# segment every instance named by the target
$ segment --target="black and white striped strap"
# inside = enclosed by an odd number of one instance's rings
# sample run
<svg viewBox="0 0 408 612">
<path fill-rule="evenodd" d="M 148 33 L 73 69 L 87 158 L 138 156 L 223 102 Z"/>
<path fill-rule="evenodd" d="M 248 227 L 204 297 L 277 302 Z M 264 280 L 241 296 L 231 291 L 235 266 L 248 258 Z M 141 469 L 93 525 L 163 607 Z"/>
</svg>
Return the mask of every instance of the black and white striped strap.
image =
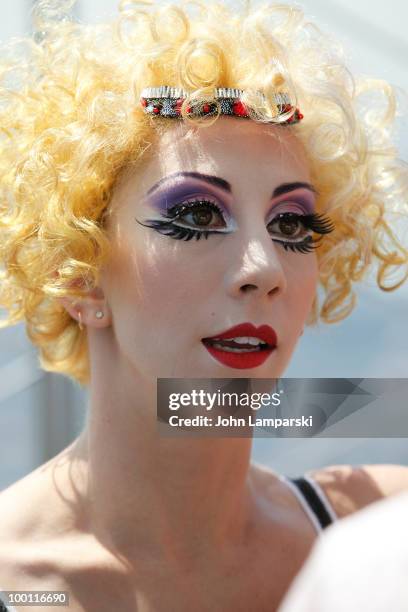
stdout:
<svg viewBox="0 0 408 612">
<path fill-rule="evenodd" d="M 292 479 L 288 478 L 283 478 L 290 487 L 298 499 L 308 516 L 318 532 L 325 528 L 337 520 L 337 517 L 326 495 L 318 483 L 310 477 L 306 475 L 302 477 Z"/>
</svg>

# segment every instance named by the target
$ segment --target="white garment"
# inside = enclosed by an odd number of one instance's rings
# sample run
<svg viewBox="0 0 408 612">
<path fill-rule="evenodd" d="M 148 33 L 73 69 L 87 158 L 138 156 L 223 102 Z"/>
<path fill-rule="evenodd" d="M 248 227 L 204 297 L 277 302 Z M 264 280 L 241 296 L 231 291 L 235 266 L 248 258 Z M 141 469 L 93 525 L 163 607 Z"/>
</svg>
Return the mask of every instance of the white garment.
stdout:
<svg viewBox="0 0 408 612">
<path fill-rule="evenodd" d="M 294 581 L 278 612 L 408 612 L 408 494 L 404 493 L 375 503 L 330 527 L 317 541 L 308 560 L 300 573 Z"/>
</svg>

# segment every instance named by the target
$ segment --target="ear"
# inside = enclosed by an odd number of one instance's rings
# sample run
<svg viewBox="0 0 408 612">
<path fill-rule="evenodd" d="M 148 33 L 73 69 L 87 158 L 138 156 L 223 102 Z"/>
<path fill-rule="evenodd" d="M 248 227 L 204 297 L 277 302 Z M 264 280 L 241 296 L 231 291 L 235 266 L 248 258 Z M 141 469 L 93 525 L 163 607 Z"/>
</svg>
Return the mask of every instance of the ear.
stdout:
<svg viewBox="0 0 408 612">
<path fill-rule="evenodd" d="M 57 299 L 64 307 L 73 319 L 77 320 L 81 325 L 97 328 L 109 327 L 112 322 L 112 314 L 106 300 L 102 289 L 96 287 L 83 298 L 63 297 Z"/>
</svg>

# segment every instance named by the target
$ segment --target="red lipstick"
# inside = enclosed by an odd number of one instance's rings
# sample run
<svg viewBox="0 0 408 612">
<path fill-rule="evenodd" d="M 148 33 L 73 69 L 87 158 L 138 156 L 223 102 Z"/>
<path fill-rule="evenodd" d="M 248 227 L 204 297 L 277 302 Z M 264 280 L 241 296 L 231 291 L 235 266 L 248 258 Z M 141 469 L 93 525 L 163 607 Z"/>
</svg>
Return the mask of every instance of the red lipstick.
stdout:
<svg viewBox="0 0 408 612">
<path fill-rule="evenodd" d="M 277 336 L 273 328 L 268 325 L 262 325 L 257 327 L 250 323 L 242 323 L 227 330 L 213 336 L 202 339 L 203 344 L 210 354 L 218 361 L 226 366 L 238 369 L 244 369 L 257 367 L 263 363 L 277 346 Z M 242 340 L 238 343 L 233 341 L 232 338 L 250 338 L 249 343 Z M 261 342 L 256 344 L 254 338 Z"/>
</svg>

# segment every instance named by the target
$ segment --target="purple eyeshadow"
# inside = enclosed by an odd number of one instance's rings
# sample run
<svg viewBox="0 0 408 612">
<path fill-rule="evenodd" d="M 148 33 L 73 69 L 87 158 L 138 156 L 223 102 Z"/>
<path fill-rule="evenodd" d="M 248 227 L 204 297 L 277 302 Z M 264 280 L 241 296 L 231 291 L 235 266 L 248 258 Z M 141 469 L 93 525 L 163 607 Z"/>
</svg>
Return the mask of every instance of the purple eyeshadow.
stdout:
<svg viewBox="0 0 408 612">
<path fill-rule="evenodd" d="M 273 204 L 268 213 L 266 218 L 271 219 L 275 216 L 289 207 L 299 209 L 299 213 L 307 215 L 315 213 L 315 197 L 310 193 L 300 193 L 296 194 L 293 192 L 279 198 L 279 200 Z"/>
<path fill-rule="evenodd" d="M 196 184 L 183 182 L 183 184 L 176 185 L 156 193 L 148 198 L 149 201 L 155 210 L 163 215 L 169 209 L 185 200 L 202 199 L 208 199 L 211 201 L 215 201 L 223 213 L 226 219 L 230 219 L 231 215 L 228 209 L 224 206 L 216 192 L 212 190 L 210 186 L 201 187 Z"/>
<path fill-rule="evenodd" d="M 186 200 L 208 199 L 211 201 L 215 201 L 222 212 L 227 223 L 232 221 L 232 215 L 229 208 L 223 202 L 224 198 L 220 194 L 217 188 L 212 186 L 206 182 L 204 186 L 196 181 L 189 181 L 183 180 L 158 190 L 147 197 L 146 201 L 161 215 L 165 216 L 167 211 L 176 205 Z M 265 218 L 269 222 L 278 214 L 288 209 L 306 215 L 315 213 L 315 198 L 314 194 L 303 188 L 299 188 L 276 197 Z"/>
</svg>

